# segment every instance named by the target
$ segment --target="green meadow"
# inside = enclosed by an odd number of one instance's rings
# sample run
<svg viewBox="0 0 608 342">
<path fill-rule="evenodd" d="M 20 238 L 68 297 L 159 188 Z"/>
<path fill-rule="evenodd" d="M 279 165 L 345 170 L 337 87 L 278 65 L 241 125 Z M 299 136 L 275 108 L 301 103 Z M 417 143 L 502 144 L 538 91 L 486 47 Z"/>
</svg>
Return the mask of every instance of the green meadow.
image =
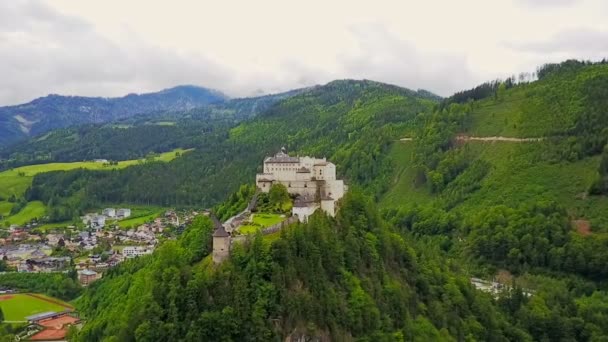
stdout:
<svg viewBox="0 0 608 342">
<path fill-rule="evenodd" d="M 242 234 L 252 234 L 256 232 L 261 229 L 268 227 L 285 220 L 285 217 L 280 217 L 282 216 L 278 214 L 260 213 L 254 213 L 253 216 L 252 223 L 250 224 L 239 227 L 239 232 Z"/>
</svg>

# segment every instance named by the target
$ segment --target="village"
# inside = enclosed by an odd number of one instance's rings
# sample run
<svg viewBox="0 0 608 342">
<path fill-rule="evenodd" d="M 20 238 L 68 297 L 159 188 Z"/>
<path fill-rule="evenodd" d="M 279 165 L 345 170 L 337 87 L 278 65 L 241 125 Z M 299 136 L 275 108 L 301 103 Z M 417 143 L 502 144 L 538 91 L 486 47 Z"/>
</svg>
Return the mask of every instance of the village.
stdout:
<svg viewBox="0 0 608 342">
<path fill-rule="evenodd" d="M 117 222 L 131 217 L 131 209 L 127 208 L 116 209 L 112 208 L 104 208 L 101 213 L 88 213 L 81 217 L 82 224 L 48 229 L 38 229 L 36 222 L 22 226 L 12 225 L 6 230 L 0 231 L 0 272 L 39 272 L 43 273 L 76 271 L 81 285 L 86 286 L 103 276 L 104 272 L 128 259 L 152 253 L 159 242 L 165 239 L 175 239 L 195 216 L 207 212 L 168 210 L 156 217 L 130 228 L 121 227 Z"/>
</svg>

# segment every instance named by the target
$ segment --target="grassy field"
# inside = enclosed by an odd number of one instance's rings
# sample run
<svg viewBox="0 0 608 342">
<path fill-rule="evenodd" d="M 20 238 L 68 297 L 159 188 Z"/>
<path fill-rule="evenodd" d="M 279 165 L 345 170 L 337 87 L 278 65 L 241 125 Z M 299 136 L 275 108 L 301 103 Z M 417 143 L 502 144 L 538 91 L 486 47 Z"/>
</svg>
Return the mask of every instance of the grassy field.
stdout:
<svg viewBox="0 0 608 342">
<path fill-rule="evenodd" d="M 576 162 L 560 163 L 552 163 L 541 159 L 543 145 L 550 142 L 519 143 L 507 142 L 487 142 L 471 141 L 466 144 L 474 157 L 488 162 L 491 166 L 490 172 L 481 182 L 481 189 L 473 194 L 456 209 L 468 213 L 475 208 L 503 204 L 514 207 L 526 202 L 546 200 L 556 202 L 565 207 L 573 219 L 589 219 L 593 232 L 608 231 L 608 197 L 585 197 L 585 193 L 591 183 L 595 178 L 600 157 L 588 158 Z M 426 186 L 415 187 L 412 163 L 413 142 L 396 142 L 392 147 L 390 157 L 395 166 L 393 183 L 382 199 L 380 205 L 386 208 L 392 208 L 417 204 L 426 204 L 438 198 L 431 194 Z"/>
<path fill-rule="evenodd" d="M 32 219 L 37 218 L 42 218 L 45 214 L 46 208 L 43 202 L 37 201 L 31 201 L 33 202 L 28 202 L 26 206 L 16 214 L 8 217 L 4 220 L 0 221 L 0 223 L 4 223 L 4 221 L 8 221 L 11 224 L 16 224 L 21 225 L 31 221 Z"/>
<path fill-rule="evenodd" d="M 0 215 L 5 216 L 9 215 L 12 208 L 14 204 L 10 202 L 6 201 L 0 201 Z"/>
<path fill-rule="evenodd" d="M 25 321 L 25 317 L 36 314 L 51 311 L 59 312 L 65 310 L 65 307 L 48 301 L 25 294 L 14 294 L 10 295 L 0 296 L 0 308 L 2 309 L 6 321 Z M 52 298 L 48 298 L 54 301 L 61 302 L 59 300 Z"/>
<path fill-rule="evenodd" d="M 380 205 L 383 207 L 399 207 L 405 203 L 415 203 L 422 204 L 433 200 L 426 186 L 414 187 L 414 171 L 413 167 L 412 154 L 414 150 L 414 143 L 410 141 L 403 142 L 399 141 L 394 143 L 391 149 L 389 156 L 394 166 L 394 175 L 393 182 L 387 192 L 381 200 Z"/>
<path fill-rule="evenodd" d="M 118 169 L 142 163 L 143 159 L 139 160 L 118 161 L 118 165 L 107 165 L 102 163 L 90 162 L 54 163 L 25 166 L 5 171 L 0 173 L 0 199 L 5 199 L 13 195 L 20 197 L 25 193 L 26 189 L 30 186 L 34 176 L 39 173 L 54 171 L 71 170 L 81 168 L 96 170 L 107 170 Z M 34 217 L 39 217 L 44 215 L 44 205 L 41 203 L 32 203 L 27 206 L 17 214 L 4 219 L 13 224 L 21 224 L 30 220 Z M 180 154 L 190 151 L 190 150 L 177 149 L 172 151 L 160 154 L 154 160 L 159 161 L 168 162 L 174 159 Z M 13 204 L 3 200 L 0 203 L 0 214 L 8 215 Z"/>
<path fill-rule="evenodd" d="M 252 234 L 263 228 L 268 227 L 285 220 L 285 217 L 281 217 L 281 215 L 277 214 L 259 213 L 255 213 L 257 214 L 253 214 L 253 220 L 252 224 L 239 227 L 239 232 L 242 234 Z"/>
<path fill-rule="evenodd" d="M 592 228 L 608 230 L 608 197 L 596 197 L 586 198 L 584 195 L 591 183 L 595 178 L 599 157 L 589 158 L 574 162 L 564 163 L 552 163 L 544 161 L 540 161 L 535 158 L 543 144 L 548 144 L 548 142 L 530 144 L 469 142 L 469 147 L 482 159 L 489 162 L 492 166 L 491 172 L 482 181 L 482 188 L 467 201 L 466 206 L 505 204 L 513 207 L 524 202 L 545 200 L 558 202 L 565 207 L 573 218 L 584 218 L 592 221 Z"/>
<path fill-rule="evenodd" d="M 479 101 L 471 114 L 473 123 L 472 127 L 468 133 L 475 136 L 496 136 L 523 137 L 520 133 L 519 129 L 522 115 L 521 105 L 525 99 L 523 91 L 519 90 L 510 93 L 508 97 L 500 101 L 495 101 L 491 98 Z"/>
</svg>

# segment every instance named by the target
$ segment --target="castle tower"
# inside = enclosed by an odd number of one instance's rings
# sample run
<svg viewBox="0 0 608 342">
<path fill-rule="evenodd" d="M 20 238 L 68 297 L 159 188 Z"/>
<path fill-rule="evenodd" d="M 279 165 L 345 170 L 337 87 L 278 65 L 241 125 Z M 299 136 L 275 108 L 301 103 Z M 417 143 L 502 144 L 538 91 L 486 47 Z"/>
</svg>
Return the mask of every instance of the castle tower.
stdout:
<svg viewBox="0 0 608 342">
<path fill-rule="evenodd" d="M 219 220 L 213 214 L 212 216 L 215 226 L 215 230 L 213 234 L 213 255 L 212 253 L 213 262 L 216 264 L 220 263 L 229 257 L 230 253 L 231 237 Z"/>
</svg>

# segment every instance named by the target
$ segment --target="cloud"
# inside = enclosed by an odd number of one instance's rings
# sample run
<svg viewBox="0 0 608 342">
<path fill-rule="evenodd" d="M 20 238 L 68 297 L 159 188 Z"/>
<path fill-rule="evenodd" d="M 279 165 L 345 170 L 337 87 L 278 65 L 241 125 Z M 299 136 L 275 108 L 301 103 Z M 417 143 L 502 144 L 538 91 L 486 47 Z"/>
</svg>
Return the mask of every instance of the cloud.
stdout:
<svg viewBox="0 0 608 342">
<path fill-rule="evenodd" d="M 400 38 L 378 23 L 354 26 L 351 31 L 359 49 L 342 54 L 339 59 L 343 68 L 342 73 L 348 77 L 371 79 L 403 86 L 413 89 L 419 88 L 433 91 L 445 96 L 450 95 L 457 89 L 462 89 L 478 81 L 469 68 L 466 55 L 433 51 L 425 51 L 418 49 L 412 44 Z"/>
<path fill-rule="evenodd" d="M 582 58 L 603 57 L 608 56 L 608 31 L 595 30 L 586 28 L 574 28 L 560 31 L 552 36 L 548 40 L 540 41 L 519 43 L 513 42 L 504 44 L 511 49 L 525 52 L 541 54 L 572 54 L 581 56 Z"/>
<path fill-rule="evenodd" d="M 35 97 L 50 93 L 77 94 L 93 96 L 103 96 L 155 90 L 183 83 L 202 84 L 222 89 L 228 87 L 233 83 L 232 72 L 222 65 L 206 56 L 195 53 L 182 53 L 146 44 L 135 36 L 128 37 L 126 43 L 118 45 L 97 33 L 92 25 L 73 17 L 63 15 L 39 2 L 29 1 L 12 1 L 0 3 L 0 76 L 0 104 L 13 104 L 28 101 Z"/>
<path fill-rule="evenodd" d="M 571 6 L 581 2 L 584 0 L 518 0 L 519 3 L 527 6 L 544 8 L 551 7 L 562 7 Z"/>
</svg>

